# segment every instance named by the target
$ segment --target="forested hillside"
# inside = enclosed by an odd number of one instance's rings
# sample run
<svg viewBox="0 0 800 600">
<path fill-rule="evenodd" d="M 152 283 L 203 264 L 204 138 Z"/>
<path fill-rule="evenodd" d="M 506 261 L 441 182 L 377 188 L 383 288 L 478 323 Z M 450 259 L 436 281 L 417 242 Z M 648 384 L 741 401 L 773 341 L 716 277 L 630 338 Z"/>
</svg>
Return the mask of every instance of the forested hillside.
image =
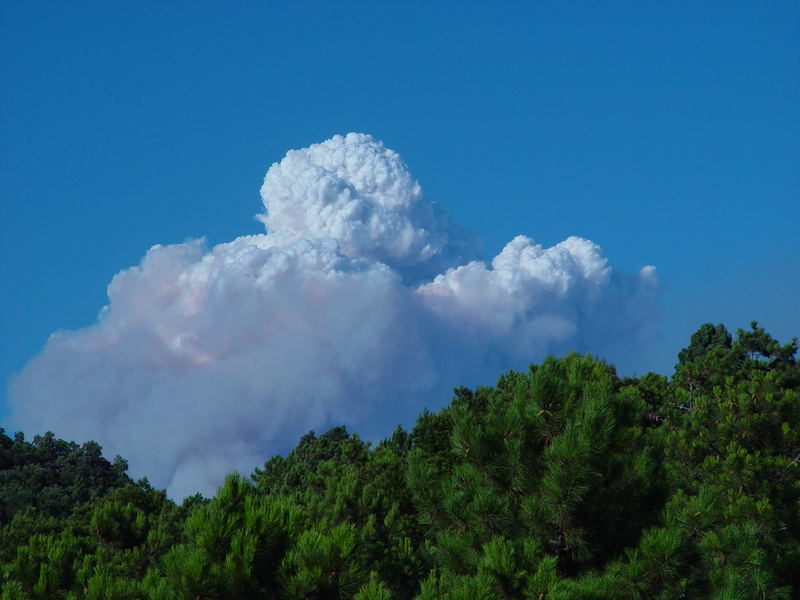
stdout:
<svg viewBox="0 0 800 600">
<path fill-rule="evenodd" d="M 410 432 L 401 429 L 374 447 L 342 428 L 304 436 L 290 454 L 271 458 L 249 478 L 232 474 L 211 500 L 196 495 L 177 505 L 145 480 L 131 481 L 123 459 L 107 462 L 95 443 L 79 446 L 48 435 L 26 442 L 21 434 L 10 437 L 0 430 L 0 574 L 3 599 L 354 599 L 358 600 L 577 599 L 704 599 L 795 598 L 800 595 L 800 367 L 796 361 L 797 341 L 782 345 L 754 323 L 734 337 L 721 325 L 703 325 L 679 356 L 674 375 L 619 378 L 611 365 L 587 356 L 550 357 L 524 373 L 506 372 L 493 387 L 457 390 L 446 409 L 422 414 Z"/>
</svg>

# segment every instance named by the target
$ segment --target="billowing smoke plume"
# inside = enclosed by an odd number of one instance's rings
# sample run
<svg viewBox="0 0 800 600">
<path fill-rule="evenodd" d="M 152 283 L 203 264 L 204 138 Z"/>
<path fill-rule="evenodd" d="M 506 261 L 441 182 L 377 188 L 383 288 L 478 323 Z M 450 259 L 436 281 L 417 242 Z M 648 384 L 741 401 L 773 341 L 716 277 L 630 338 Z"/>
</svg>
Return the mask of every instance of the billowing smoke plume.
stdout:
<svg viewBox="0 0 800 600">
<path fill-rule="evenodd" d="M 651 331 L 659 285 L 650 266 L 631 276 L 611 270 L 598 245 L 574 236 L 548 249 L 521 235 L 513 240 L 489 263 L 476 260 L 476 239 L 458 228 L 440 206 L 428 201 L 398 155 L 367 135 L 351 134 L 289 153 L 269 169 L 262 188 L 267 234 L 241 237 L 207 250 L 202 241 L 150 248 L 140 265 L 117 273 L 108 288 L 109 302 L 94 325 L 78 331 L 57 332 L 11 385 L 12 424 L 29 433 L 52 430 L 68 439 L 99 441 L 108 453 L 128 457 L 134 476 L 145 475 L 177 497 L 197 491 L 211 492 L 229 470 L 250 471 L 273 453 L 287 450 L 306 431 L 344 423 L 370 439 L 388 434 L 399 422 L 408 426 L 424 407 L 436 408 L 446 403 L 454 386 L 490 383 L 505 369 L 520 368 L 550 352 L 587 349 L 616 361 L 638 348 Z"/>
</svg>

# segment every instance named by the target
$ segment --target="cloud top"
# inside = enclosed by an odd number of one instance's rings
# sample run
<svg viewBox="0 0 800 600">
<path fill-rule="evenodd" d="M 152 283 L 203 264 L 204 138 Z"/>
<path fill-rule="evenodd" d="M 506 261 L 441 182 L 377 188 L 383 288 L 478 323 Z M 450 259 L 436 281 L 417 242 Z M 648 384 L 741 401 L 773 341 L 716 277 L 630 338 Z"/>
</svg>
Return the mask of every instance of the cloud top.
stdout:
<svg viewBox="0 0 800 600">
<path fill-rule="evenodd" d="M 349 133 L 303 149 L 289 151 L 283 160 L 270 168 L 260 191 L 266 212 L 259 217 L 270 233 L 296 239 L 335 239 L 342 254 L 351 258 L 362 257 L 382 262 L 405 276 L 416 277 L 435 274 L 443 269 L 476 257 L 477 239 L 459 229 L 442 208 L 423 197 L 422 189 L 398 154 L 367 134 Z"/>
<path fill-rule="evenodd" d="M 440 206 L 427 200 L 400 156 L 366 134 L 347 134 L 290 153 L 269 169 L 262 188 L 267 232 L 208 248 L 200 241 L 150 248 L 140 265 L 119 272 L 108 286 L 109 301 L 95 324 L 80 330 L 53 334 L 43 350 L 10 385 L 11 423 L 29 433 L 53 430 L 60 436 L 78 440 L 97 439 L 108 452 L 128 457 L 134 476 L 146 475 L 177 497 L 199 490 L 208 493 L 234 468 L 247 472 L 274 453 L 288 450 L 304 432 L 343 423 L 371 438 L 387 434 L 399 423 L 409 425 L 422 408 L 445 405 L 453 386 L 490 383 L 500 371 L 523 367 L 548 353 L 579 349 L 622 361 L 645 344 L 656 316 L 659 285 L 651 266 L 631 276 L 611 269 L 597 244 L 574 236 L 548 249 L 523 236 L 516 237 L 490 262 L 476 260 L 476 237 L 459 229 Z"/>
</svg>

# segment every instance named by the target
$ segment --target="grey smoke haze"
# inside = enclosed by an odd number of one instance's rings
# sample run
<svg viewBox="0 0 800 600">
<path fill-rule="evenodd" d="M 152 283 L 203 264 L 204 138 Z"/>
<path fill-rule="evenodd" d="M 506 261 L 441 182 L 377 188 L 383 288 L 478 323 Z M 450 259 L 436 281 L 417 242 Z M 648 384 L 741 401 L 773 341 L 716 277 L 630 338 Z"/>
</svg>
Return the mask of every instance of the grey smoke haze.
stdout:
<svg viewBox="0 0 800 600">
<path fill-rule="evenodd" d="M 108 285 L 108 301 L 95 324 L 81 330 L 56 333 L 9 387 L 12 425 L 31 434 L 53 429 L 62 438 L 99 441 L 108 455 L 119 453 L 129 460 L 133 476 L 145 476 L 177 498 L 196 491 L 212 492 L 227 472 L 237 468 L 246 474 L 274 453 L 287 450 L 308 430 L 343 424 L 369 438 L 387 435 L 399 422 L 409 426 L 422 408 L 445 405 L 455 385 L 489 383 L 508 368 L 523 368 L 553 351 L 584 350 L 621 361 L 646 344 L 655 320 L 659 285 L 652 266 L 631 275 L 612 270 L 597 244 L 574 236 L 548 249 L 523 236 L 515 237 L 490 263 L 477 260 L 476 237 L 458 228 L 440 206 L 427 200 L 400 156 L 369 136 L 349 133 L 289 154 L 269 169 L 262 188 L 266 234 L 241 237 L 209 249 L 200 241 L 150 248 L 140 265 L 119 272 Z"/>
</svg>

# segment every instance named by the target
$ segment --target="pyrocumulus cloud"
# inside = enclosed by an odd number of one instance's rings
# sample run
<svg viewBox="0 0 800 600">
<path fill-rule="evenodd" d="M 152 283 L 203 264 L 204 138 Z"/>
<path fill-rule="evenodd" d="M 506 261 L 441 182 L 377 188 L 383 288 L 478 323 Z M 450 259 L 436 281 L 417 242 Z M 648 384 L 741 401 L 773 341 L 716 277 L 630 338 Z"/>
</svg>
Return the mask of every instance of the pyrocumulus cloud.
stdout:
<svg viewBox="0 0 800 600">
<path fill-rule="evenodd" d="M 574 236 L 548 249 L 523 236 L 515 237 L 491 262 L 478 261 L 476 237 L 460 229 L 440 206 L 427 200 L 401 158 L 369 135 L 351 134 L 290 152 L 268 170 L 262 189 L 264 234 L 242 237 L 209 249 L 200 241 L 151 248 L 138 266 L 119 272 L 108 286 L 108 300 L 96 323 L 82 330 L 54 333 L 45 347 L 12 382 L 9 392 L 12 424 L 30 433 L 52 430 L 62 438 L 99 441 L 107 453 L 125 455 L 135 476 L 145 475 L 176 498 L 196 491 L 211 492 L 227 472 L 237 468 L 246 474 L 272 454 L 289 449 L 304 432 L 342 423 L 371 439 L 387 434 L 399 423 L 409 425 L 422 408 L 443 406 L 455 384 L 491 383 L 502 370 L 521 368 L 551 352 L 586 349 L 616 361 L 641 347 L 653 330 L 659 286 L 652 266 L 631 275 L 612 270 L 597 244 Z"/>
</svg>

